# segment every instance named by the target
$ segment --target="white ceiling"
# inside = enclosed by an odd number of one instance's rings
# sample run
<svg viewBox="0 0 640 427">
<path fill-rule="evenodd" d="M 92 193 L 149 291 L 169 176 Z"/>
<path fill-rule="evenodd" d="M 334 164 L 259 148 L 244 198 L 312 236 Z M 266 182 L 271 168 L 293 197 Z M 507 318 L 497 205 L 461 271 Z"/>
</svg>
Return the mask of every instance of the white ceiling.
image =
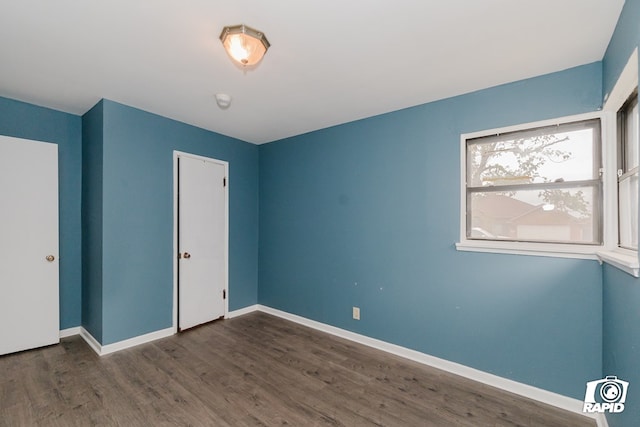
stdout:
<svg viewBox="0 0 640 427">
<path fill-rule="evenodd" d="M 0 19 L 0 95 L 76 114 L 83 114 L 102 97 L 250 142 L 262 143 L 451 96 L 601 60 L 625 0 L 226 0 L 2 0 Z M 224 51 L 218 37 L 223 26 L 244 23 L 264 32 L 273 46 L 255 70 L 244 72 L 234 65 Z M 223 111 L 216 106 L 215 93 L 227 93 L 233 97 L 231 108 Z"/>
</svg>

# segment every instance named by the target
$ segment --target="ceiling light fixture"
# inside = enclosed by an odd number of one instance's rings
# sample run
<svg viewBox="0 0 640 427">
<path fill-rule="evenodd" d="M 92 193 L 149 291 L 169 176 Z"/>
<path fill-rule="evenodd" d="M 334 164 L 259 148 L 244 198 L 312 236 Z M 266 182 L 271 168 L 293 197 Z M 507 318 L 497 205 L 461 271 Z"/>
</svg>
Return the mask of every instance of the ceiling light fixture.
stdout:
<svg viewBox="0 0 640 427">
<path fill-rule="evenodd" d="M 263 33 L 245 25 L 228 26 L 224 27 L 220 36 L 221 41 L 228 54 L 243 67 L 252 66 L 259 63 L 270 46 L 270 44 Z"/>
</svg>

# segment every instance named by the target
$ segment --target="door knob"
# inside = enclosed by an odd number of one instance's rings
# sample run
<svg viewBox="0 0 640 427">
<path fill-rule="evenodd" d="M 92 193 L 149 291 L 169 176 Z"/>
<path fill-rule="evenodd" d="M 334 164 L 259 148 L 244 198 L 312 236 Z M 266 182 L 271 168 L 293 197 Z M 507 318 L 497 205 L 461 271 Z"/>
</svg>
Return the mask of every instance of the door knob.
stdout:
<svg viewBox="0 0 640 427">
<path fill-rule="evenodd" d="M 191 254 L 187 253 L 189 252 L 184 252 L 183 257 L 183 258 L 188 259 L 191 257 Z"/>
<path fill-rule="evenodd" d="M 44 258 L 49 262 L 53 262 L 55 260 L 55 256 L 53 255 L 48 255 Z"/>
</svg>

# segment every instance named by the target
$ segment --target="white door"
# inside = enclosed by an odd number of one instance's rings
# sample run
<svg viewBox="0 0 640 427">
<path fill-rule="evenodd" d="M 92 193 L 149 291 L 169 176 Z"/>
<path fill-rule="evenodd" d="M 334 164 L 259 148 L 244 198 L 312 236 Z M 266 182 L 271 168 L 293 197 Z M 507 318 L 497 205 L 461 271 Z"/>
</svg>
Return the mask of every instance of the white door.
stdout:
<svg viewBox="0 0 640 427">
<path fill-rule="evenodd" d="M 179 328 L 182 330 L 223 317 L 226 311 L 227 265 L 227 192 L 226 177 L 227 163 L 180 155 L 178 159 L 178 306 Z"/>
<path fill-rule="evenodd" d="M 0 355 L 52 344 L 59 342 L 58 207 L 58 168 L 57 145 L 8 137 L 0 136 L 0 347 Z"/>
</svg>

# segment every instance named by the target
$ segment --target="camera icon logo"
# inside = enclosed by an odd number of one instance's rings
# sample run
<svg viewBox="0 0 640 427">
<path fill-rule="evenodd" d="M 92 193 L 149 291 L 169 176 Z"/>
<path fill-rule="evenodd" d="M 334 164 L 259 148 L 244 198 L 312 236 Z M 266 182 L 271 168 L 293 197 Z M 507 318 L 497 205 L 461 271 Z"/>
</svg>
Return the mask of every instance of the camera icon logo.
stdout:
<svg viewBox="0 0 640 427">
<path fill-rule="evenodd" d="M 619 379 L 615 376 L 606 376 L 605 378 L 598 380 L 591 381 L 586 383 L 586 389 L 584 403 L 583 412 L 593 413 L 597 412 L 602 413 L 606 412 L 613 413 L 619 413 L 623 411 L 628 389 L 629 383 Z"/>
</svg>

